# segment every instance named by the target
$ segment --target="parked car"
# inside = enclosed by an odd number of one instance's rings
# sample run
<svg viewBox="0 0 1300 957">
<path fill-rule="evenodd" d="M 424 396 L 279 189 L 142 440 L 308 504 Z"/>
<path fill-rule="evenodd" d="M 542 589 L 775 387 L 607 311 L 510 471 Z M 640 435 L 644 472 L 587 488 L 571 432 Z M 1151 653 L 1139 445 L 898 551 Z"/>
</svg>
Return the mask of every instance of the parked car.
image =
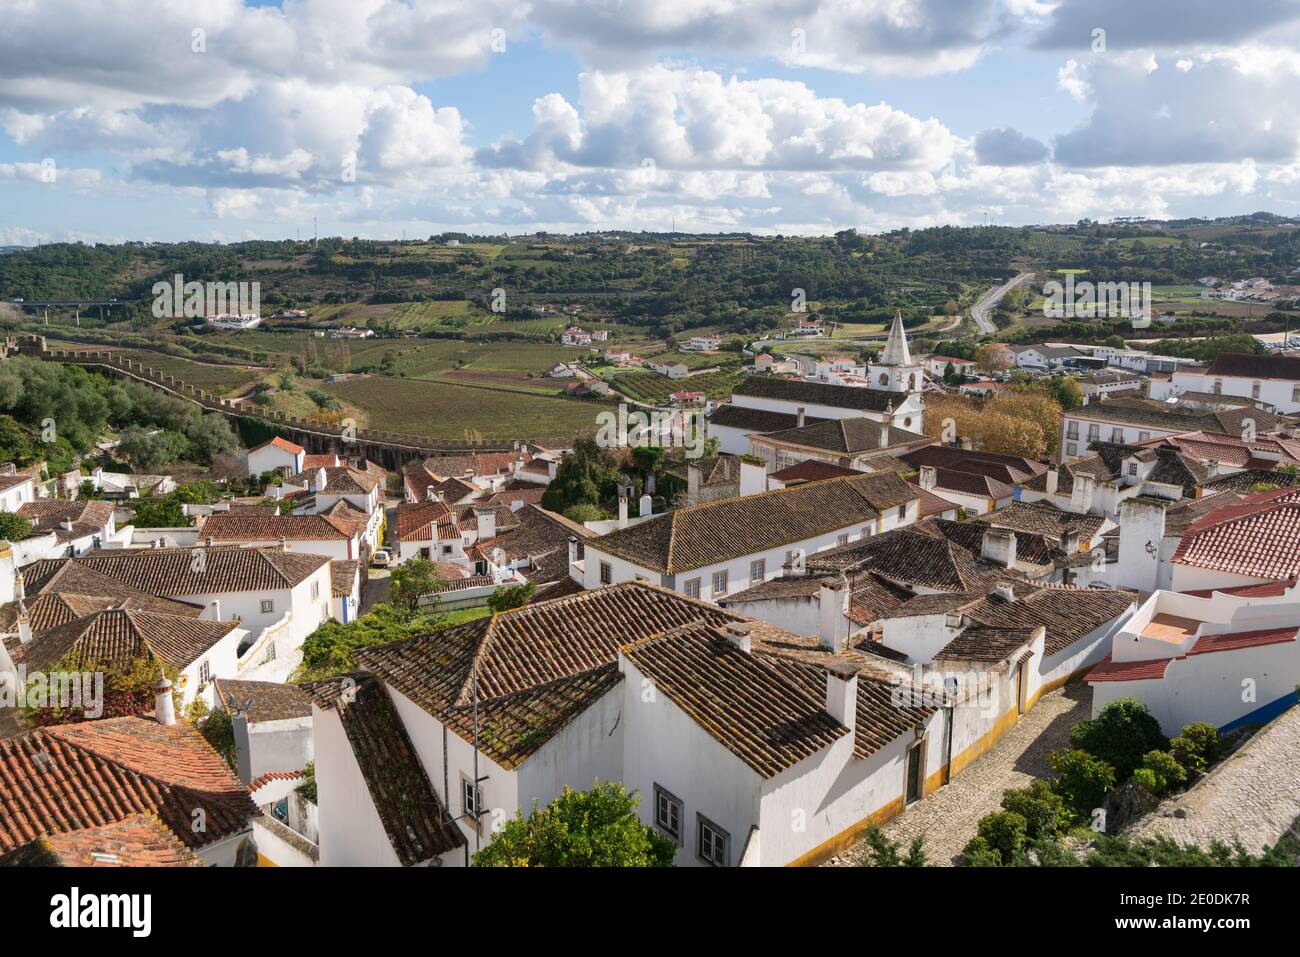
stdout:
<svg viewBox="0 0 1300 957">
<path fill-rule="evenodd" d="M 373 552 L 371 558 L 371 565 L 374 567 L 390 567 L 392 563 L 392 555 L 388 549 L 378 549 Z"/>
</svg>

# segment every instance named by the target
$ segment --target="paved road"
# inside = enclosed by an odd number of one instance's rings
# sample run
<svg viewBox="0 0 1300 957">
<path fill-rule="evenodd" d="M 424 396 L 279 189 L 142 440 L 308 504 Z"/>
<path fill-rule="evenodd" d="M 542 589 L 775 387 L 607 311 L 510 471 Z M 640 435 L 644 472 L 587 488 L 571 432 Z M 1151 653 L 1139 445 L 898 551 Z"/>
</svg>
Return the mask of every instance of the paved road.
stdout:
<svg viewBox="0 0 1300 957">
<path fill-rule="evenodd" d="M 1069 729 L 1076 723 L 1090 718 L 1091 694 L 1089 686 L 1077 681 L 1044 696 L 995 747 L 953 778 L 951 783 L 921 800 L 884 825 L 885 834 L 906 849 L 917 834 L 924 836 L 927 861 L 932 865 L 949 867 L 975 832 L 980 818 L 999 809 L 1004 789 L 1025 786 L 1034 779 L 1048 776 L 1047 755 L 1068 746 Z M 858 844 L 830 862 L 834 865 L 852 865 L 863 849 Z"/>
<path fill-rule="evenodd" d="M 1010 281 L 985 293 L 971 309 L 971 318 L 981 334 L 992 335 L 997 331 L 995 325 L 987 318 L 988 314 L 1001 300 L 1009 290 L 1028 281 L 1033 277 L 1034 273 L 1021 273 Z"/>
</svg>

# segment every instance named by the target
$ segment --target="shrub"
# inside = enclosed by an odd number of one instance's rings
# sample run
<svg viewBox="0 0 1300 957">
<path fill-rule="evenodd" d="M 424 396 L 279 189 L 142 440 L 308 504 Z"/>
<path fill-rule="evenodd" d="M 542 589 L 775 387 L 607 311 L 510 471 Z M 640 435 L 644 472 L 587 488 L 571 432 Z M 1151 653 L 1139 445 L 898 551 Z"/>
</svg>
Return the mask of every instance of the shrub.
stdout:
<svg viewBox="0 0 1300 957">
<path fill-rule="evenodd" d="M 1091 818 L 1093 810 L 1102 806 L 1106 795 L 1114 786 L 1116 781 L 1115 769 L 1106 761 L 1080 749 L 1068 749 L 1051 754 L 1048 760 L 1050 766 L 1057 776 L 1051 783 L 1052 790 L 1061 796 L 1067 807 L 1073 812 L 1073 821 L 1086 822 Z"/>
<path fill-rule="evenodd" d="M 1221 746 L 1220 736 L 1216 727 L 1208 723 L 1199 722 L 1185 726 L 1182 730 L 1182 734 L 1170 742 L 1170 750 L 1176 760 L 1189 774 L 1202 772 L 1218 758 Z"/>
<path fill-rule="evenodd" d="M 1054 837 L 1069 826 L 1070 815 L 1061 796 L 1052 791 L 1047 781 L 1035 780 L 1026 788 L 1005 790 L 1001 804 L 1003 810 L 1019 814 L 1025 819 L 1027 827 L 1026 836 L 1033 841 L 1042 837 Z"/>
<path fill-rule="evenodd" d="M 1152 750 L 1142 757 L 1142 767 L 1135 771 L 1135 779 L 1138 771 L 1148 771 L 1154 779 L 1154 787 L 1150 788 L 1158 796 L 1173 790 L 1180 789 L 1187 779 L 1187 772 L 1170 752 Z"/>
<path fill-rule="evenodd" d="M 900 854 L 900 843 L 889 839 L 877 825 L 871 825 L 864 836 L 866 852 L 858 861 L 860 866 L 888 867 L 925 867 L 924 837 L 920 835 L 913 839 L 908 852 L 905 856 Z"/>
<path fill-rule="evenodd" d="M 1002 867 L 1002 858 L 998 851 L 994 849 L 983 836 L 974 836 L 967 844 L 963 850 L 961 861 L 961 866 L 974 867 Z"/>
<path fill-rule="evenodd" d="M 27 519 L 15 513 L 0 513 L 0 539 L 12 541 L 21 540 L 31 533 L 31 526 Z"/>
<path fill-rule="evenodd" d="M 1010 864 L 1012 857 L 1024 847 L 1027 831 L 1027 821 L 1021 814 L 1010 811 L 1001 811 L 987 815 L 980 820 L 978 827 L 978 835 L 998 854 L 1003 865 Z"/>
<path fill-rule="evenodd" d="M 1071 729 L 1070 740 L 1074 748 L 1086 751 L 1111 765 L 1118 780 L 1126 780 L 1141 763 L 1143 756 L 1153 750 L 1166 751 L 1170 743 L 1161 732 L 1158 722 L 1140 702 L 1131 698 L 1114 701 L 1107 705 L 1095 719 L 1078 723 Z"/>
</svg>

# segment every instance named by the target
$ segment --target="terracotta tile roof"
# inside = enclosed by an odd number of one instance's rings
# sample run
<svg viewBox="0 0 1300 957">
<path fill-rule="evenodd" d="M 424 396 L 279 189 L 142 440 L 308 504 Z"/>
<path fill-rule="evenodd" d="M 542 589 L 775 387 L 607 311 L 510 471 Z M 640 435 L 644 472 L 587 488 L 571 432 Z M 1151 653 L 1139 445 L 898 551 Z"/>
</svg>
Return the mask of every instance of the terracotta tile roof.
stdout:
<svg viewBox="0 0 1300 957">
<path fill-rule="evenodd" d="M 1267 484 L 1285 488 L 1293 487 L 1300 479 L 1300 475 L 1295 472 L 1260 468 L 1258 469 L 1247 469 L 1207 480 L 1202 485 L 1203 494 L 1208 495 L 1223 491 L 1233 491 L 1243 494 L 1249 494 L 1256 485 Z"/>
<path fill-rule="evenodd" d="M 1280 355 L 1256 355 L 1233 353 L 1220 353 L 1205 371 L 1206 375 L 1212 376 L 1216 375 L 1260 379 L 1282 379 L 1300 382 L 1300 357 Z"/>
<path fill-rule="evenodd" d="M 241 626 L 238 620 L 217 622 L 202 619 L 122 610 L 107 610 L 97 612 L 36 634 L 30 643 L 19 646 L 12 656 L 32 669 L 45 670 L 67 658 L 75 669 L 83 669 L 90 665 L 126 666 L 140 657 L 155 658 L 172 668 L 183 669 L 201 657 L 222 639 Z"/>
<path fill-rule="evenodd" d="M 1162 658 L 1134 661 L 1115 662 L 1109 653 L 1105 658 L 1086 674 L 1084 680 L 1089 683 L 1105 681 L 1123 681 L 1157 679 L 1163 678 L 1171 658 Z"/>
<path fill-rule="evenodd" d="M 214 688 L 217 698 L 217 707 L 230 711 L 232 697 L 237 708 L 253 723 L 311 717 L 311 696 L 297 685 L 263 681 L 243 680 L 228 678 L 216 678 Z M 251 699 L 251 706 L 244 708 Z"/>
<path fill-rule="evenodd" d="M 1243 597 L 1279 597 L 1296 584 L 1295 579 L 1229 587 L 1184 591 L 1180 593 L 1196 597 L 1211 598 L 1216 592 Z"/>
<path fill-rule="evenodd" d="M 1256 430 L 1261 434 L 1273 431 L 1286 422 L 1284 418 L 1262 410 L 1248 407 L 1204 412 L 1200 407 L 1135 397 L 1116 397 L 1076 408 L 1064 413 L 1067 417 L 1096 421 L 1148 426 L 1177 433 L 1201 431 L 1240 435 L 1244 419 L 1254 419 Z"/>
<path fill-rule="evenodd" d="M 345 464 L 337 454 L 329 453 L 324 454 L 305 454 L 303 461 L 303 471 L 321 468 L 327 468 L 340 467 Z"/>
<path fill-rule="evenodd" d="M 184 722 L 165 727 L 150 718 L 132 716 L 48 727 L 0 740 L 0 851 L 11 851 L 43 835 L 63 833 L 116 822 L 140 812 L 153 812 L 189 849 L 201 848 L 246 830 L 257 811 L 242 783 L 197 731 Z M 203 829 L 194 827 L 195 811 L 202 810 Z"/>
<path fill-rule="evenodd" d="M 473 739 L 471 707 L 477 692 L 480 723 L 480 746 L 495 762 L 513 769 L 586 708 L 622 680 L 616 665 L 620 645 L 695 623 L 716 625 L 745 619 L 711 605 L 646 583 L 629 582 L 533 604 L 423 636 L 359 651 L 357 661 L 468 741 Z"/>
<path fill-rule="evenodd" d="M 1041 626 L 1045 628 L 1044 655 L 1049 656 L 1059 653 L 1095 630 L 1117 619 L 1137 604 L 1135 593 L 1110 589 L 1078 588 L 1054 585 L 1037 587 L 1026 585 L 1016 588 L 1016 600 L 1008 602 L 993 592 L 962 608 L 965 615 L 983 627 L 1032 629 Z"/>
<path fill-rule="evenodd" d="M 933 444 L 899 454 L 899 458 L 914 470 L 926 465 L 937 468 L 984 475 L 1006 484 L 1015 484 L 1046 471 L 1046 466 L 1024 457 L 978 451 L 940 444 Z"/>
<path fill-rule="evenodd" d="M 655 691 L 664 695 L 761 777 L 767 780 L 831 745 L 850 731 L 828 714 L 821 699 L 812 696 L 763 656 L 742 651 L 715 628 L 698 624 L 627 645 L 622 652 L 654 685 Z"/>
<path fill-rule="evenodd" d="M 746 407 L 728 403 L 717 406 L 707 418 L 709 424 L 721 427 L 734 428 L 750 433 L 770 433 L 798 427 L 797 413 L 786 413 Z M 805 425 L 827 421 L 817 417 L 805 416 Z"/>
<path fill-rule="evenodd" d="M 983 541 L 991 526 L 978 522 L 961 522 L 939 518 L 931 518 L 910 527 L 919 532 L 948 540 L 970 552 L 982 566 L 991 569 L 995 566 L 982 560 Z M 1024 570 L 1029 566 L 1044 568 L 1059 567 L 1071 557 L 1060 549 L 1059 543 L 1039 534 L 1017 530 L 1017 568 Z"/>
<path fill-rule="evenodd" d="M 998 628 L 975 626 L 964 630 L 933 657 L 934 661 L 952 660 L 998 662 L 1005 660 L 1032 642 L 1036 630 L 1032 628 Z"/>
<path fill-rule="evenodd" d="M 920 487 L 916 481 L 908 480 L 910 484 L 916 489 L 919 499 L 918 518 L 923 519 L 950 511 L 954 511 L 959 508 L 957 504 Z"/>
<path fill-rule="evenodd" d="M 102 533 L 111 520 L 116 506 L 114 502 L 93 500 L 46 500 L 26 503 L 19 507 L 18 514 L 29 521 L 34 531 L 53 532 L 60 544 Z M 62 523 L 71 520 L 72 529 L 65 528 Z"/>
<path fill-rule="evenodd" d="M 534 504 L 540 505 L 547 488 L 543 486 L 531 486 L 527 488 L 504 489 L 492 495 L 485 500 L 485 505 L 505 505 L 512 508 L 517 502 L 523 505 Z"/>
<path fill-rule="evenodd" d="M 347 466 L 323 468 L 326 478 L 325 487 L 313 489 L 317 493 L 341 495 L 354 494 L 367 494 L 383 484 L 383 478 L 368 470 L 361 470 Z M 320 469 L 305 469 L 289 479 L 289 484 L 311 488 L 316 485 Z"/>
<path fill-rule="evenodd" d="M 1210 510 L 1186 529 L 1171 562 L 1261 579 L 1289 579 L 1300 573 L 1300 489 L 1280 489 L 1252 495 Z"/>
<path fill-rule="evenodd" d="M 203 608 L 191 604 L 153 596 L 121 587 L 121 593 L 112 595 L 86 595 L 48 590 L 25 602 L 31 627 L 35 634 L 101 611 L 116 609 L 152 612 L 158 614 L 197 618 L 203 613 Z M 17 626 L 18 602 L 9 602 L 0 607 L 0 630 L 11 630 Z"/>
<path fill-rule="evenodd" d="M 454 504 L 473 498 L 481 496 L 483 492 L 482 488 L 458 478 L 450 478 L 443 481 L 434 483 L 431 487 L 434 493 L 442 496 L 443 500 Z"/>
<path fill-rule="evenodd" d="M 258 790 L 271 782 L 280 781 L 290 782 L 295 781 L 305 781 L 305 770 L 296 770 L 294 771 L 274 771 L 266 772 L 251 781 L 248 786 L 249 793 L 254 796 Z M 310 697 L 303 692 L 310 708 Z"/>
<path fill-rule="evenodd" d="M 346 597 L 352 595 L 353 591 L 356 586 L 361 564 L 360 560 L 330 560 L 331 593 L 333 597 Z"/>
<path fill-rule="evenodd" d="M 456 519 L 458 523 L 467 528 L 475 528 L 478 520 L 477 513 L 489 511 L 493 513 L 495 522 L 496 530 L 498 534 L 518 528 L 520 523 L 517 513 L 506 504 L 490 504 L 484 501 L 470 503 L 456 507 Z"/>
<path fill-rule="evenodd" d="M 438 523 L 450 519 L 451 509 L 446 503 L 435 501 L 421 501 L 416 503 L 402 503 L 397 506 L 395 514 L 395 530 L 397 541 L 432 540 L 434 535 L 434 529 Z"/>
<path fill-rule="evenodd" d="M 672 574 L 778 548 L 877 518 L 882 510 L 917 499 L 915 491 L 895 473 L 871 473 L 802 484 L 790 488 L 688 506 L 591 540 L 588 547 L 656 571 Z"/>
<path fill-rule="evenodd" d="M 857 571 L 871 571 L 892 582 L 934 588 L 945 591 L 965 591 L 980 588 L 992 579 L 995 569 L 989 564 L 978 560 L 966 549 L 949 541 L 909 528 L 892 530 L 865 540 L 821 552 L 809 557 L 807 565 L 810 572 L 821 573 L 840 570 Z"/>
<path fill-rule="evenodd" d="M 1186 460 L 1201 463 L 1217 462 L 1223 465 L 1247 469 L 1271 469 L 1280 464 L 1294 464 L 1300 461 L 1300 441 L 1275 435 L 1257 434 L 1255 441 L 1247 442 L 1238 434 L 1224 434 L 1213 431 L 1192 431 L 1150 440 L 1142 445 L 1164 444 L 1176 448 Z"/>
<path fill-rule="evenodd" d="M 435 476 L 446 478 L 461 478 L 468 472 L 476 476 L 498 475 L 504 472 L 513 472 L 516 463 L 521 457 L 527 465 L 533 458 L 531 452 L 522 450 L 450 456 L 437 456 L 428 458 L 421 464 L 425 471 Z"/>
<path fill-rule="evenodd" d="M 1202 636 L 1187 653 L 1189 656 L 1228 651 L 1274 644 L 1293 642 L 1297 640 L 1297 629 L 1294 625 L 1281 628 L 1266 629 Z"/>
<path fill-rule="evenodd" d="M 528 505 L 518 511 L 516 525 L 492 538 L 476 543 L 475 553 L 489 557 L 499 548 L 507 561 L 515 561 L 530 558 L 539 562 L 548 556 L 557 556 L 557 561 L 552 570 L 559 573 L 545 580 L 568 576 L 568 539 L 575 536 L 581 542 L 596 537 L 589 529 L 562 516 L 535 505 Z"/>
<path fill-rule="evenodd" d="M 943 468 L 935 468 L 935 490 L 941 494 L 945 491 L 981 497 L 994 500 L 1010 499 L 1014 494 L 1014 489 L 1010 486 L 986 475 Z"/>
<path fill-rule="evenodd" d="M 344 541 L 358 537 L 365 530 L 364 516 L 360 521 L 322 514 L 304 515 L 285 515 L 254 513 L 252 509 L 233 509 L 227 512 L 213 514 L 206 519 L 201 528 L 200 539 L 212 539 L 213 543 L 275 541 L 281 539 L 288 541 Z"/>
<path fill-rule="evenodd" d="M 341 694 L 337 678 L 316 687 L 314 698 L 323 708 L 336 710 L 372 800 L 393 849 L 404 866 L 415 866 L 465 844 L 465 838 L 441 801 L 382 683 L 370 676 L 357 675 L 353 685 Z"/>
<path fill-rule="evenodd" d="M 763 436 L 763 441 L 850 455 L 916 443 L 933 442 L 933 438 L 895 426 L 890 426 L 862 416 L 831 420 L 802 427 L 769 433 Z"/>
<path fill-rule="evenodd" d="M 148 812 L 129 815 L 119 821 L 69 832 L 44 835 L 0 857 L 0 867 L 29 866 L 50 867 L 201 867 L 204 863 L 176 835 L 153 814 Z"/>
<path fill-rule="evenodd" d="M 760 375 L 752 375 L 744 379 L 735 391 L 734 395 L 780 400 L 809 405 L 820 405 L 837 408 L 879 412 L 892 410 L 896 401 L 903 397 L 898 394 L 851 386 L 843 386 Z"/>
<path fill-rule="evenodd" d="M 20 474 L 0 474 L 0 490 L 5 490 L 27 482 L 35 481 L 31 475 L 18 473 Z"/>
<path fill-rule="evenodd" d="M 83 569 L 137 590 L 167 596 L 212 594 L 225 592 L 282 590 L 302 582 L 329 562 L 326 556 L 283 552 L 271 549 L 214 546 L 202 550 L 206 553 L 200 572 L 194 569 L 195 548 L 127 549 L 93 552 L 78 558 L 42 560 L 30 566 L 28 593 L 43 592 L 53 584 L 59 591 L 83 589 L 86 585 L 76 584 Z M 78 571 L 64 576 L 69 566 Z"/>
<path fill-rule="evenodd" d="M 797 482 L 816 481 L 824 479 L 865 474 L 860 470 L 846 467 L 814 459 L 809 459 L 770 474 L 769 477 L 783 482 L 789 485 Z"/>
<path fill-rule="evenodd" d="M 1038 534 L 1058 542 L 1064 534 L 1070 531 L 1078 531 L 1080 543 L 1089 543 L 1100 531 L 1106 520 L 1101 516 L 1066 511 L 1048 502 L 1022 502 L 1018 501 L 1003 509 L 976 517 L 975 521 L 995 527 Z"/>
<path fill-rule="evenodd" d="M 276 436 L 268 441 L 256 446 L 249 450 L 250 453 L 269 447 L 275 447 L 291 454 L 296 455 L 305 451 L 304 447 L 296 444 L 280 436 Z"/>
</svg>

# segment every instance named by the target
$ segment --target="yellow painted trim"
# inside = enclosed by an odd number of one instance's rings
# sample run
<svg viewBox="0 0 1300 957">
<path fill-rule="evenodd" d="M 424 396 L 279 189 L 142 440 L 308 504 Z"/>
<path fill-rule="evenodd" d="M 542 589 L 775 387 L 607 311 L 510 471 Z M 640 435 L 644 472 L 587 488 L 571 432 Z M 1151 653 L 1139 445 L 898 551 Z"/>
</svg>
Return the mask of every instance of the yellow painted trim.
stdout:
<svg viewBox="0 0 1300 957">
<path fill-rule="evenodd" d="M 260 853 L 258 855 L 258 867 L 278 867 L 278 865 Z"/>
<path fill-rule="evenodd" d="M 873 825 L 880 825 L 903 811 L 904 803 L 901 795 L 815 848 L 788 863 L 788 867 L 815 866 L 834 856 L 853 844 Z M 1013 706 L 1001 716 L 985 734 L 958 754 L 953 756 L 951 776 L 955 776 L 988 751 L 1017 724 L 1020 716 L 1017 707 Z M 1063 686 L 1089 669 L 1080 670 L 1042 685 L 1026 702 L 1025 713 L 1029 712 L 1042 695 Z M 940 788 L 944 782 L 945 770 L 942 764 L 939 769 L 927 777 L 923 787 L 923 796 L 927 796 Z"/>
</svg>

